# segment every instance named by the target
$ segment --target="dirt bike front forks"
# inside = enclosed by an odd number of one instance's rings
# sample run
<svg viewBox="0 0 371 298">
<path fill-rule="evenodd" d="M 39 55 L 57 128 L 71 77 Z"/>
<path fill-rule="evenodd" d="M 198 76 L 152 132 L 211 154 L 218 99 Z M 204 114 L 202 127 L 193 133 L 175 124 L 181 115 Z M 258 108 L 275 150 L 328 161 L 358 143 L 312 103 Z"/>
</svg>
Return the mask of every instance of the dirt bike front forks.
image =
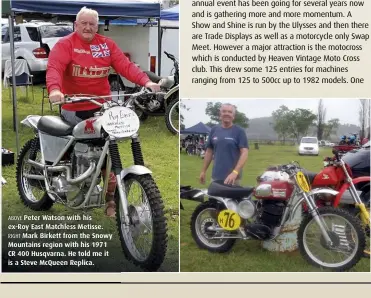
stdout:
<svg viewBox="0 0 371 298">
<path fill-rule="evenodd" d="M 120 200 L 123 212 L 123 221 L 126 225 L 130 225 L 130 219 L 128 211 L 129 205 L 128 207 L 128 202 L 126 194 L 125 185 L 121 177 L 121 172 L 123 168 L 122 165 L 118 147 L 116 140 L 111 140 L 109 146 L 109 152 L 110 158 L 108 158 L 107 164 L 112 167 L 114 173 L 116 178 L 117 188 L 119 192 Z M 137 134 L 132 137 L 132 141 L 131 145 L 134 162 L 135 165 L 144 165 L 143 157 L 141 148 L 140 141 Z M 107 167 L 106 179 L 110 172 Z M 105 188 L 104 195 L 106 192 Z"/>
<path fill-rule="evenodd" d="M 333 244 L 333 243 L 328 233 L 328 229 L 327 225 L 323 219 L 319 214 L 318 209 L 314 202 L 313 201 L 311 197 L 310 199 L 304 191 L 302 194 L 304 196 L 305 200 L 307 203 L 309 208 L 309 212 L 312 216 L 313 218 L 320 228 L 322 235 L 323 236 L 326 243 L 331 247 Z"/>
</svg>

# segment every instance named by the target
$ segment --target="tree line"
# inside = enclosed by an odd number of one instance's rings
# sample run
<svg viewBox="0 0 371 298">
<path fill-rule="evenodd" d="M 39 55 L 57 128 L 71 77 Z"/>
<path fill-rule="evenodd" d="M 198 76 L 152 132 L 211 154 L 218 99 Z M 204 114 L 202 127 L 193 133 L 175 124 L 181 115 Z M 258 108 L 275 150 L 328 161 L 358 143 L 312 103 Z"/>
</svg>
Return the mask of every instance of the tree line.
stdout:
<svg viewBox="0 0 371 298">
<path fill-rule="evenodd" d="M 280 139 L 284 144 L 287 140 L 295 139 L 298 143 L 302 137 L 308 135 L 311 129 L 315 128 L 318 140 L 323 140 L 330 139 L 331 135 L 335 134 L 340 124 L 338 118 L 333 118 L 326 121 L 326 116 L 327 110 L 324 105 L 322 99 L 320 99 L 317 108 L 317 112 L 315 113 L 308 109 L 298 108 L 291 110 L 286 106 L 282 105 L 276 110 L 272 112 L 273 122 L 270 124 Z M 371 111 L 370 100 L 360 99 L 359 102 L 359 123 L 361 128 L 360 132 L 353 132 L 358 133 L 361 140 L 365 137 L 371 138 L 369 134 L 371 117 L 370 116 Z M 208 102 L 204 113 L 210 118 L 210 122 L 204 123 L 210 127 L 212 127 L 220 123 L 219 112 L 222 102 Z M 249 118 L 235 106 L 236 110 L 235 120 L 234 122 L 244 128 L 249 128 Z M 181 129 L 184 129 L 184 117 L 181 113 L 180 117 L 181 125 Z M 181 104 L 181 109 L 188 110 L 185 104 Z"/>
</svg>

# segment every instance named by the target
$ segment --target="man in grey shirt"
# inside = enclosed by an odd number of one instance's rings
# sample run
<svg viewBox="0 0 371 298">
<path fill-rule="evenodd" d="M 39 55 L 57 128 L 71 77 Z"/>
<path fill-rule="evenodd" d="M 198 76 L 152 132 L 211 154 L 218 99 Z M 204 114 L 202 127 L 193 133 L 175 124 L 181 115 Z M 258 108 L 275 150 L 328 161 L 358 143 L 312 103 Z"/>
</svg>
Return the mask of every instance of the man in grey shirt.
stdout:
<svg viewBox="0 0 371 298">
<path fill-rule="evenodd" d="M 207 149 L 205 154 L 203 167 L 200 176 L 200 183 L 205 184 L 205 178 L 206 172 L 214 156 L 214 163 L 212 173 L 212 180 L 224 181 L 225 184 L 238 184 L 242 176 L 242 170 L 247 160 L 248 154 L 248 142 L 245 130 L 241 127 L 233 123 L 236 111 L 234 106 L 230 104 L 223 104 L 220 109 L 220 116 L 221 124 L 216 126 L 211 129 L 206 147 Z"/>
</svg>

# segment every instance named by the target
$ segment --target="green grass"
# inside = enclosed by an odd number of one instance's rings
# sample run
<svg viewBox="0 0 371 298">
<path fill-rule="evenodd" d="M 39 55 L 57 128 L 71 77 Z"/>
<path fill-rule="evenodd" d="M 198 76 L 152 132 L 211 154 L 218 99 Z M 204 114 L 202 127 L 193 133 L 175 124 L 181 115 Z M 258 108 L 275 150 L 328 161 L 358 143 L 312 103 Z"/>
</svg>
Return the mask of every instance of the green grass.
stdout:
<svg viewBox="0 0 371 298">
<path fill-rule="evenodd" d="M 168 247 L 166 259 L 159 271 L 179 271 L 179 265 L 179 211 L 178 188 L 178 137 L 171 134 L 167 129 L 165 125 L 164 117 L 150 117 L 140 126 L 140 137 L 145 164 L 153 173 L 153 177 L 161 193 L 164 203 L 168 226 Z M 15 178 L 15 165 L 2 167 L 2 175 L 8 182 L 2 188 L 3 241 L 3 245 L 7 244 L 7 234 L 8 216 L 13 215 L 51 214 L 58 215 L 69 215 L 77 213 L 81 214 L 81 211 L 74 211 L 60 205 L 54 205 L 50 211 L 37 213 L 27 208 L 22 204 L 18 194 Z M 2 146 L 16 152 L 16 142 L 12 119 L 12 105 L 9 99 L 8 89 L 3 89 L 2 94 Z M 25 92 L 17 87 L 18 105 L 18 116 L 19 122 L 28 115 L 32 114 L 41 115 L 41 107 L 42 89 L 37 85 L 34 89 L 35 100 L 25 98 Z M 114 250 L 121 250 L 115 221 L 105 216 L 102 209 L 97 209 L 89 211 L 93 218 L 93 224 L 102 224 L 106 233 L 113 233 L 114 237 L 110 246 Z M 140 269 L 132 265 L 124 259 L 123 254 L 119 252 L 115 258 L 102 258 L 96 270 L 107 271 L 110 266 L 119 271 L 136 271 Z M 123 167 L 133 165 L 133 160 L 129 140 L 119 144 Z M 26 141 L 32 138 L 34 134 L 29 128 L 19 124 L 20 144 L 21 149 Z M 58 115 L 58 107 L 54 105 L 52 113 L 47 102 L 44 107 L 44 114 Z"/>
<path fill-rule="evenodd" d="M 191 235 L 190 228 L 190 219 L 192 214 L 198 203 L 187 200 L 181 200 L 185 210 L 181 210 L 180 215 L 180 267 L 182 272 L 275 272 L 308 272 L 319 271 L 319 269 L 310 265 L 303 259 L 298 251 L 287 253 L 282 253 L 270 252 L 262 248 L 260 241 L 247 240 L 249 241 L 238 240 L 230 252 L 223 254 L 215 254 L 198 248 Z M 327 148 L 321 148 L 319 156 L 298 156 L 296 146 L 261 145 L 259 150 L 255 150 L 252 145 L 247 163 L 244 168 L 242 181 L 242 185 L 247 186 L 254 186 L 256 182 L 256 177 L 261 174 L 270 165 L 286 163 L 293 161 L 298 161 L 303 168 L 312 171 L 320 171 L 323 165 L 323 158 L 327 156 L 331 156 L 331 150 Z M 206 188 L 210 181 L 212 163 L 208 171 L 205 185 L 200 184 L 198 179 L 203 161 L 201 158 L 194 156 L 189 156 L 184 153 L 180 154 L 180 185 L 190 185 L 196 188 Z M 366 272 L 370 272 L 370 260 L 363 258 L 351 271 Z"/>
</svg>

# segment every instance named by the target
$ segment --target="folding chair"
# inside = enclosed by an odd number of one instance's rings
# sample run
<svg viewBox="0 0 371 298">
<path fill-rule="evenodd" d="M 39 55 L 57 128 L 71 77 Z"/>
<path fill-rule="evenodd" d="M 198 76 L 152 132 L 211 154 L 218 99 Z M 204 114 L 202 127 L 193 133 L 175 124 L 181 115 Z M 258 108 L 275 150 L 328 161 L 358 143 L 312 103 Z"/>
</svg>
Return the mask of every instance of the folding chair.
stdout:
<svg viewBox="0 0 371 298">
<path fill-rule="evenodd" d="M 15 86 L 18 87 L 26 87 L 26 95 L 28 99 L 28 86 L 31 86 L 32 90 L 32 102 L 34 101 L 33 82 L 33 75 L 29 74 L 28 70 L 27 61 L 23 59 L 16 59 L 15 63 L 16 65 L 16 74 L 15 79 L 16 83 Z M 11 68 L 11 61 L 7 60 L 5 64 L 5 69 L 4 73 L 5 79 L 9 88 L 9 98 L 11 101 L 11 93 L 10 89 L 13 85 L 12 75 Z"/>
</svg>

